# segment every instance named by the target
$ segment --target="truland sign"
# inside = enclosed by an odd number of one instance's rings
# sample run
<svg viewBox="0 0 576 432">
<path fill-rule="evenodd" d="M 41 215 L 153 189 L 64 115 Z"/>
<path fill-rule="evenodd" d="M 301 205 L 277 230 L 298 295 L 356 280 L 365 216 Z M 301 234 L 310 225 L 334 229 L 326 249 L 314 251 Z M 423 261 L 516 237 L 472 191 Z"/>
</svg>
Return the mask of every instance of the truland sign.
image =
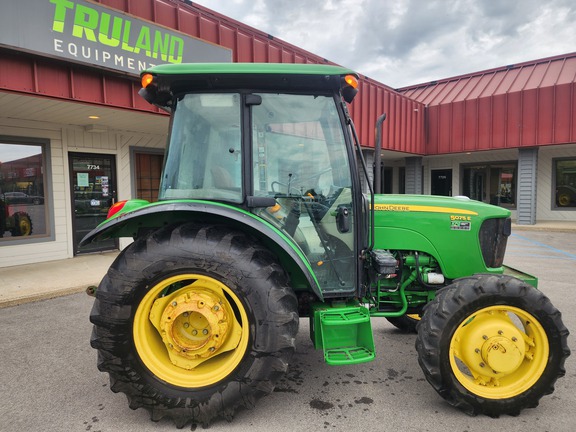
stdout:
<svg viewBox="0 0 576 432">
<path fill-rule="evenodd" d="M 141 70 L 163 63 L 204 62 L 231 62 L 231 53 L 229 49 L 208 43 L 102 6 L 82 0 L 20 0 L 3 4 L 0 16 L 0 44 L 38 53 L 49 55 L 138 75 Z"/>
</svg>

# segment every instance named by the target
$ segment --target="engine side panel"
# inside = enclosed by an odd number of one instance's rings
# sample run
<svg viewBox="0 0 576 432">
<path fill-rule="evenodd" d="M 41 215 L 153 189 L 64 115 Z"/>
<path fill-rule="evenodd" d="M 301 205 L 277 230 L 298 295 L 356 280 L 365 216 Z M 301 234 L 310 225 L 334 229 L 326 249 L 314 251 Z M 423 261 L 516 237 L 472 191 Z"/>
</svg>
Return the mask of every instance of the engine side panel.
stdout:
<svg viewBox="0 0 576 432">
<path fill-rule="evenodd" d="M 377 195 L 375 199 L 375 249 L 421 251 L 431 255 L 438 261 L 445 277 L 452 279 L 478 273 L 503 273 L 503 266 L 495 267 L 486 266 L 479 237 L 482 223 L 489 219 L 510 217 L 510 211 L 505 209 L 465 198 L 412 195 Z"/>
</svg>

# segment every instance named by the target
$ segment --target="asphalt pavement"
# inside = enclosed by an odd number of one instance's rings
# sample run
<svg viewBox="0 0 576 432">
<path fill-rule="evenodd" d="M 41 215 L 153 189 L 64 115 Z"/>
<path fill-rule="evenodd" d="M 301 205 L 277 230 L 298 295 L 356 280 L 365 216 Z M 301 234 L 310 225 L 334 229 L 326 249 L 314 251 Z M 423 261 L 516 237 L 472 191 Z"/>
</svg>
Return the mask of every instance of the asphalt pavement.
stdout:
<svg viewBox="0 0 576 432">
<path fill-rule="evenodd" d="M 321 352 L 314 350 L 308 334 L 308 322 L 302 319 L 297 341 L 297 352 L 288 373 L 272 394 L 260 400 L 254 409 L 238 412 L 231 424 L 221 420 L 211 426 L 210 431 L 346 431 L 355 430 L 419 432 L 483 432 L 489 430 L 505 430 L 509 432 L 572 432 L 576 421 L 576 353 L 566 361 L 566 376 L 557 382 L 555 392 L 541 399 L 539 408 L 524 410 L 519 417 L 504 416 L 498 419 L 483 416 L 470 417 L 448 405 L 427 383 L 419 367 L 414 347 L 415 336 L 400 333 L 384 319 L 374 319 L 373 326 L 377 355 L 375 362 L 360 365 L 335 367 L 324 364 Z M 130 409 L 124 395 L 110 392 L 108 377 L 96 369 L 96 352 L 89 345 L 91 326 L 88 319 L 93 300 L 83 292 L 37 301 L 30 301 L 0 309 L 0 430 L 4 432 L 39 431 L 143 432 L 176 430 L 170 421 L 150 422 L 147 411 Z M 574 351 L 576 328 L 576 300 L 574 283 L 576 271 L 576 232 L 526 231 L 515 230 L 510 239 L 505 264 L 539 276 L 540 288 L 563 314 L 564 323 L 573 333 L 569 338 L 569 345 Z"/>
</svg>

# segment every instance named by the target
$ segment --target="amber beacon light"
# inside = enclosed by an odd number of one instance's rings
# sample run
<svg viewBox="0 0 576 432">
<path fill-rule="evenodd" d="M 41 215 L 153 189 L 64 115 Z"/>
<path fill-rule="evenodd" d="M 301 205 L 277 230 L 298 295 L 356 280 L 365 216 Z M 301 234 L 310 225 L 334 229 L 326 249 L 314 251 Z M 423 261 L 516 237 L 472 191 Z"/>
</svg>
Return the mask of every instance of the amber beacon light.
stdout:
<svg viewBox="0 0 576 432">
<path fill-rule="evenodd" d="M 356 77 L 352 75 L 346 75 L 345 77 L 345 81 L 347 84 L 355 89 L 359 88 L 358 87 L 358 81 Z"/>
<path fill-rule="evenodd" d="M 153 81 L 154 80 L 154 76 L 151 74 L 147 74 L 149 73 L 142 75 L 141 79 L 141 83 L 143 88 L 147 88 Z"/>
</svg>

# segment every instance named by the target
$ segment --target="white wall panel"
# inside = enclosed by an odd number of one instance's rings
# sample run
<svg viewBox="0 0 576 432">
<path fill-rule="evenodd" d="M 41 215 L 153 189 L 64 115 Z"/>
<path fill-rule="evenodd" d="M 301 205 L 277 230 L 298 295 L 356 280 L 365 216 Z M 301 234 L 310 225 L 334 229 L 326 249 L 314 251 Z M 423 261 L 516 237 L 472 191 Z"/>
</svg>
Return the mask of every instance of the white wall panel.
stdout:
<svg viewBox="0 0 576 432">
<path fill-rule="evenodd" d="M 53 234 L 53 240 L 32 241 L 20 244 L 0 243 L 0 267 L 64 259 L 73 257 L 72 211 L 68 158 L 68 152 L 81 152 L 111 154 L 116 155 L 117 178 L 120 199 L 131 199 L 130 147 L 164 148 L 166 141 L 166 135 L 150 135 L 111 130 L 101 133 L 86 132 L 83 127 L 26 120 L 9 119 L 0 117 L 0 135 L 8 136 L 38 138 L 49 140 L 50 161 L 46 171 L 50 176 L 50 186 L 47 195 L 53 216 L 50 222 L 50 229 Z M 121 247 L 125 247 L 131 240 L 121 240 Z"/>
</svg>

